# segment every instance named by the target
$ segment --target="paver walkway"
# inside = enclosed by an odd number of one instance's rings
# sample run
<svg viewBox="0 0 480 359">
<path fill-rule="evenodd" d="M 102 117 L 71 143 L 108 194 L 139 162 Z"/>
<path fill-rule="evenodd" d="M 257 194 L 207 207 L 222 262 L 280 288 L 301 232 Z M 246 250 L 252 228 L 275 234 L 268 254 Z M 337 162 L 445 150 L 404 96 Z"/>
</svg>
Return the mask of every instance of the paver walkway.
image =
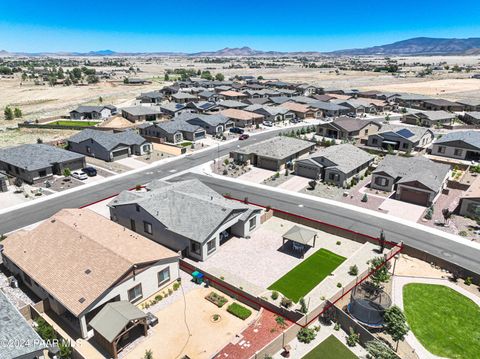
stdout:
<svg viewBox="0 0 480 359">
<path fill-rule="evenodd" d="M 446 286 L 455 290 L 473 301 L 480 306 L 480 297 L 477 296 L 460 287 L 446 279 L 425 278 L 415 277 L 408 277 L 396 276 L 393 278 L 392 293 L 392 297 L 393 303 L 400 307 L 403 311 L 404 307 L 403 300 L 403 288 L 406 284 L 413 283 L 434 284 Z M 407 334 L 406 341 L 412 347 L 420 358 L 425 359 L 439 359 L 440 357 L 433 354 L 426 350 L 411 331 Z"/>
</svg>

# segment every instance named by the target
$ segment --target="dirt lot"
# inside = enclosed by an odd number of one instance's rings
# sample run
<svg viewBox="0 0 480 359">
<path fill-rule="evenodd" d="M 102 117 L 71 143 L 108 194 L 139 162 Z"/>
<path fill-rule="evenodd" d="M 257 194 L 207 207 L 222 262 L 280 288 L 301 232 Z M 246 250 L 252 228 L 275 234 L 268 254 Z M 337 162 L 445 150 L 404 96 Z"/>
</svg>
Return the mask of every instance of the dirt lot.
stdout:
<svg viewBox="0 0 480 359">
<path fill-rule="evenodd" d="M 79 131 L 66 130 L 34 129 L 15 129 L 11 130 L 0 131 L 0 147 L 8 147 L 21 144 L 36 143 L 37 139 L 41 139 L 44 143 L 49 142 L 62 140 L 69 137 L 78 132 Z"/>
</svg>

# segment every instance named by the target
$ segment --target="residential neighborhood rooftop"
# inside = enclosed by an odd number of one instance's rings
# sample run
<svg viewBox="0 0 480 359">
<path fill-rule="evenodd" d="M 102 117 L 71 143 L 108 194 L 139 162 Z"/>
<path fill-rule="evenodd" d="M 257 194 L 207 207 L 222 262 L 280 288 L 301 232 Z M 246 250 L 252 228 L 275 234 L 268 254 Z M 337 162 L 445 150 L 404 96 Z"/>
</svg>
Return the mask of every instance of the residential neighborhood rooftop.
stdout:
<svg viewBox="0 0 480 359">
<path fill-rule="evenodd" d="M 254 144 L 245 147 L 235 152 L 247 154 L 253 153 L 259 156 L 282 160 L 296 153 L 303 151 L 312 147 L 313 143 L 308 141 L 298 139 L 284 136 L 279 136 Z"/>
</svg>

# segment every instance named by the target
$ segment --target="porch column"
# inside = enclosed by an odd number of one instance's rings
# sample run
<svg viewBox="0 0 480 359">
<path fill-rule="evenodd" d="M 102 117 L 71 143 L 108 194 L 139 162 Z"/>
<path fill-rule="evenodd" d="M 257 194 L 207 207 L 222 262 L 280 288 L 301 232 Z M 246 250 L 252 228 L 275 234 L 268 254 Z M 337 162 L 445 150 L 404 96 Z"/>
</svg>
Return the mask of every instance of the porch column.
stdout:
<svg viewBox="0 0 480 359">
<path fill-rule="evenodd" d="M 88 336 L 88 332 L 86 320 L 85 316 L 82 316 L 77 319 L 79 319 L 81 335 L 83 339 L 86 339 Z"/>
</svg>

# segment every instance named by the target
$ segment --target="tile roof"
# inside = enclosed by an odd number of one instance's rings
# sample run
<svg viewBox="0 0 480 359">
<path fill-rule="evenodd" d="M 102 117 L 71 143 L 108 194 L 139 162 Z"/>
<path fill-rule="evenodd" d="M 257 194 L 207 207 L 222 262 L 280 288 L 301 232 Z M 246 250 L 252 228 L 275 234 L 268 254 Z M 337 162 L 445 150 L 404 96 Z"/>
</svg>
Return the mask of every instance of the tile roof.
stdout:
<svg viewBox="0 0 480 359">
<path fill-rule="evenodd" d="M 170 258 L 176 258 L 178 254 L 88 209 L 63 209 L 30 231 L 22 231 L 14 233 L 4 240 L 4 254 L 77 317 L 82 313 L 136 264 L 148 263 Z"/>
<path fill-rule="evenodd" d="M 47 168 L 54 164 L 84 158 L 83 155 L 45 144 L 26 144 L 18 146 L 0 149 L 0 161 L 5 162 L 29 171 Z"/>
</svg>

